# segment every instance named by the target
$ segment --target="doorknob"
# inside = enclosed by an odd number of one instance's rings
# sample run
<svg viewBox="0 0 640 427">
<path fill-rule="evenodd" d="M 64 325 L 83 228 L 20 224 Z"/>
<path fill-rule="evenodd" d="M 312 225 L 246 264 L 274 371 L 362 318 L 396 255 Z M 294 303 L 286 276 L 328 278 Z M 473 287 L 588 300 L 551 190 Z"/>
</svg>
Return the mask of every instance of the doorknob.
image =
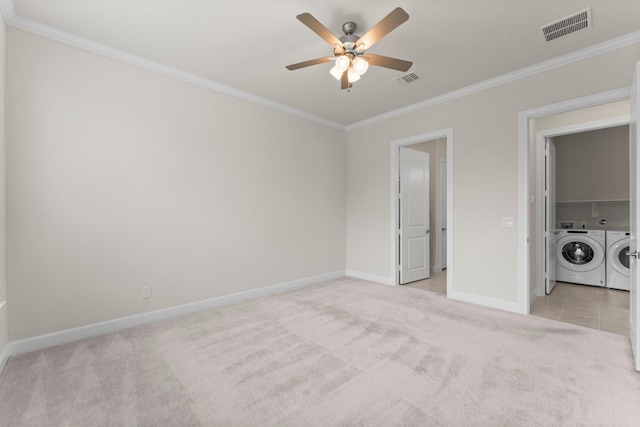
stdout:
<svg viewBox="0 0 640 427">
<path fill-rule="evenodd" d="M 446 226 L 445 228 L 444 226 L 441 230 L 441 231 L 446 232 L 447 230 Z"/>
<path fill-rule="evenodd" d="M 424 236 L 425 237 L 430 233 L 430 229 L 427 229 Z"/>
<path fill-rule="evenodd" d="M 624 255 L 638 259 L 640 258 L 640 253 L 638 251 L 634 251 L 632 252 L 628 251 L 624 253 L 626 254 Z"/>
</svg>

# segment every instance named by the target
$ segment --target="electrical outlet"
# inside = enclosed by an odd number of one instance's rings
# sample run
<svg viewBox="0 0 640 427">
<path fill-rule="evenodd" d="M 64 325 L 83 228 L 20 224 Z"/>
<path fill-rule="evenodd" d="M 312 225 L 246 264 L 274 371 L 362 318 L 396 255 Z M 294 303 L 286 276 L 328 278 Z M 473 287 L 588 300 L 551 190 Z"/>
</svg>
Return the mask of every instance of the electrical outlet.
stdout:
<svg viewBox="0 0 640 427">
<path fill-rule="evenodd" d="M 505 227 L 510 228 L 514 227 L 514 224 L 515 222 L 513 217 L 503 217 L 502 220 L 502 226 Z"/>
<path fill-rule="evenodd" d="M 151 286 L 142 286 L 141 290 L 141 294 L 142 298 L 150 298 L 151 296 Z"/>
<path fill-rule="evenodd" d="M 322 259 L 318 258 L 316 260 L 316 267 L 320 267 L 321 265 L 321 260 Z"/>
</svg>

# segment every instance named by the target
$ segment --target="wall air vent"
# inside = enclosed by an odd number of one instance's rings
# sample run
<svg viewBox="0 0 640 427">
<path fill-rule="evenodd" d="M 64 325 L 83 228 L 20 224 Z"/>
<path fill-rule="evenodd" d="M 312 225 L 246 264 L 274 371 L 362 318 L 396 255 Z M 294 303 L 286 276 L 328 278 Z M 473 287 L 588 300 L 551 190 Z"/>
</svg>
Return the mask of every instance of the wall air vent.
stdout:
<svg viewBox="0 0 640 427">
<path fill-rule="evenodd" d="M 419 75 L 413 72 L 408 73 L 394 79 L 398 84 L 403 85 L 403 86 L 408 85 L 422 79 Z"/>
<path fill-rule="evenodd" d="M 584 29 L 590 28 L 592 26 L 591 17 L 591 8 L 584 9 L 586 10 L 581 11 L 557 21 L 541 27 L 542 32 L 546 42 L 547 42 L 557 39 Z"/>
</svg>

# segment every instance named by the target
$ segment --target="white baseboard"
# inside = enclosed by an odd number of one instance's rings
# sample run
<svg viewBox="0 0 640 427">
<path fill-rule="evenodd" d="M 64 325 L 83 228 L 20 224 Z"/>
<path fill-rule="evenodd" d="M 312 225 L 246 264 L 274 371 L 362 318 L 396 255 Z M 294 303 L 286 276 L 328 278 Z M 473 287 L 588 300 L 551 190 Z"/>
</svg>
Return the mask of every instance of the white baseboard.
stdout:
<svg viewBox="0 0 640 427">
<path fill-rule="evenodd" d="M 6 345 L 3 345 L 3 348 L 0 348 L 0 374 L 1 374 L 9 358 L 9 346 L 7 342 Z M 7 316 L 7 300 L 0 302 L 0 318 L 5 325 L 5 327 L 8 321 Z M 4 330 L 0 335 L 3 335 L 2 342 L 7 335 L 8 331 Z"/>
<path fill-rule="evenodd" d="M 6 357 L 43 349 L 71 342 L 106 334 L 141 325 L 207 309 L 215 308 L 288 291 L 326 281 L 337 279 L 345 276 L 347 272 L 343 270 L 335 272 L 291 281 L 214 298 L 181 305 L 93 324 L 30 338 L 9 342 L 3 354 L 7 353 Z"/>
<path fill-rule="evenodd" d="M 393 285 L 393 279 L 385 276 L 381 276 L 373 274 L 367 273 L 351 270 L 347 270 L 345 275 L 352 277 L 363 280 L 389 285 Z"/>
<path fill-rule="evenodd" d="M 630 320 L 630 337 L 636 337 L 636 339 L 630 339 L 632 348 L 633 354 L 636 354 L 637 351 L 639 351 L 638 346 L 639 343 L 637 342 L 638 334 L 637 326 L 634 321 Z M 640 371 L 640 358 L 636 357 L 635 358 L 635 365 L 636 371 Z"/>
<path fill-rule="evenodd" d="M 440 273 L 442 270 L 441 264 L 436 266 L 431 266 L 431 268 L 430 270 L 432 274 Z"/>
<path fill-rule="evenodd" d="M 458 291 L 452 291 L 447 293 L 448 298 L 461 301 L 479 305 L 487 307 L 494 308 L 511 312 L 522 314 L 517 302 L 512 302 L 485 297 Z"/>
<path fill-rule="evenodd" d="M 9 345 L 7 344 L 4 349 L 0 355 L 0 373 L 1 375 L 7 363 L 9 358 Z"/>
<path fill-rule="evenodd" d="M 533 304 L 533 303 L 538 296 L 539 296 L 537 288 L 534 288 L 530 293 L 530 297 L 529 301 L 530 305 Z"/>
</svg>

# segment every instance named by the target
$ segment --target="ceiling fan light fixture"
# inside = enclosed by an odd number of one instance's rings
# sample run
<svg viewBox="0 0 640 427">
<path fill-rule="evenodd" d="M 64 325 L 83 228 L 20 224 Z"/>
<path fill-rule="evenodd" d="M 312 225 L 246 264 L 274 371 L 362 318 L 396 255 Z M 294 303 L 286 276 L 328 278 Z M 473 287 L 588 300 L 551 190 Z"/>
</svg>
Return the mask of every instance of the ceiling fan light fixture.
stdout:
<svg viewBox="0 0 640 427">
<path fill-rule="evenodd" d="M 335 65 L 336 68 L 341 71 L 346 71 L 349 67 L 351 63 L 351 61 L 349 57 L 345 55 L 341 55 L 336 58 Z"/>
<path fill-rule="evenodd" d="M 353 66 L 355 70 L 359 75 L 363 75 L 368 69 L 369 65 L 367 61 L 363 58 L 358 56 L 358 57 L 354 58 L 353 61 Z"/>
<path fill-rule="evenodd" d="M 342 75 L 344 72 L 345 71 L 341 70 L 336 66 L 335 66 L 331 68 L 330 73 L 336 80 L 341 80 Z"/>
<path fill-rule="evenodd" d="M 359 80 L 360 79 L 360 75 L 354 67 L 350 67 L 348 70 L 348 79 L 349 83 L 353 83 Z"/>
<path fill-rule="evenodd" d="M 367 54 L 365 59 L 365 49 L 369 49 L 382 38 L 409 19 L 409 15 L 401 7 L 397 7 L 370 29 L 362 36 L 355 36 L 357 25 L 352 21 L 346 22 L 343 26 L 344 35 L 339 38 L 309 13 L 303 13 L 296 16 L 297 19 L 327 42 L 333 48 L 333 57 L 327 56 L 285 66 L 289 70 L 295 70 L 313 65 L 325 63 L 334 60 L 334 65 L 330 70 L 330 74 L 340 82 L 340 89 L 348 89 L 352 87 L 352 83 L 358 81 L 367 70 L 369 65 L 373 65 L 406 72 L 412 66 L 411 62 L 375 54 Z"/>
</svg>

